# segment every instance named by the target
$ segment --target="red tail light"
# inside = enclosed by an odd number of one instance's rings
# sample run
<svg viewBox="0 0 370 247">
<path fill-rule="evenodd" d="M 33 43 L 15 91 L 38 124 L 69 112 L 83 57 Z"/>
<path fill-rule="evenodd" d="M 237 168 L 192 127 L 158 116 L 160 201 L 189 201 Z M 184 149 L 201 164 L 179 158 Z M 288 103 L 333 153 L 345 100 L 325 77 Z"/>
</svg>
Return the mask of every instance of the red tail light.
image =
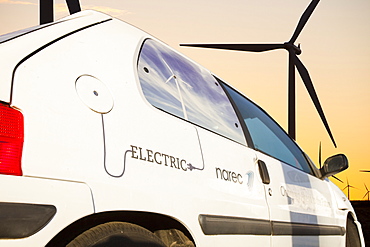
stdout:
<svg viewBox="0 0 370 247">
<path fill-rule="evenodd" d="M 24 127 L 23 116 L 21 112 L 5 105 L 0 103 L 0 174 L 15 175 L 22 176 L 21 163 L 22 152 L 24 137 Z"/>
</svg>

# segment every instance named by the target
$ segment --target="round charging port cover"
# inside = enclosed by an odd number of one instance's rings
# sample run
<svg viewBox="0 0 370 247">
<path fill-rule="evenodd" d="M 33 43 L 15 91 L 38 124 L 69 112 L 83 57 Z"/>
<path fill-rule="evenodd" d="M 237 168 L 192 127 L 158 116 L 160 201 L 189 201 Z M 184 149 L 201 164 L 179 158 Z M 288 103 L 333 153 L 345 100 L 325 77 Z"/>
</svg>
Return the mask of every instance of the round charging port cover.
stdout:
<svg viewBox="0 0 370 247">
<path fill-rule="evenodd" d="M 75 85 L 76 91 L 79 97 L 84 104 L 92 110 L 98 113 L 104 114 L 109 112 L 112 110 L 114 103 L 113 97 L 106 85 L 101 81 L 95 77 L 90 75 L 82 75 L 77 78 Z"/>
</svg>

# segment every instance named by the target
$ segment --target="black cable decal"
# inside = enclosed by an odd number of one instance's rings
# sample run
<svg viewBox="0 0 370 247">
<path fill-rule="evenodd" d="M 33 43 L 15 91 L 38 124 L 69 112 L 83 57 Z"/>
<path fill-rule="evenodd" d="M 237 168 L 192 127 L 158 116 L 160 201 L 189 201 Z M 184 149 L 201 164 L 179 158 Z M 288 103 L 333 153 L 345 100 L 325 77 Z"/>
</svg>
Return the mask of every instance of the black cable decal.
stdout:
<svg viewBox="0 0 370 247">
<path fill-rule="evenodd" d="M 126 156 L 128 152 L 132 152 L 132 150 L 126 150 L 124 154 L 123 167 L 123 169 L 120 175 L 115 175 L 110 173 L 107 168 L 106 165 L 106 144 L 105 131 L 104 118 L 104 114 L 101 114 L 102 120 L 103 139 L 104 157 L 104 168 L 107 174 L 115 178 L 119 178 L 123 176 L 125 172 L 126 162 Z"/>
<path fill-rule="evenodd" d="M 191 163 L 187 164 L 188 168 L 190 171 L 195 170 L 204 170 L 205 167 L 203 154 L 202 149 L 202 148 L 199 136 L 198 130 L 195 128 L 198 140 L 200 152 L 201 152 L 201 155 L 203 167 L 201 168 L 194 167 Z"/>
</svg>

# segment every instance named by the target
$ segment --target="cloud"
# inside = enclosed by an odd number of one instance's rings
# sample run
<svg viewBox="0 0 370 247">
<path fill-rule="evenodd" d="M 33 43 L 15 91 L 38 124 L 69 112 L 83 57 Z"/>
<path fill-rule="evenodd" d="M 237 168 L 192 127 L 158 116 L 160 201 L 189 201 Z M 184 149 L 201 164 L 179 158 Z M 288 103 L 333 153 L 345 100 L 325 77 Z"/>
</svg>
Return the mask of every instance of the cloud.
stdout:
<svg viewBox="0 0 370 247">
<path fill-rule="evenodd" d="M 81 6 L 84 10 L 89 9 L 99 11 L 105 13 L 114 17 L 120 17 L 124 15 L 131 14 L 129 11 L 120 9 L 113 8 L 105 6 L 84 5 L 83 5 Z M 54 9 L 55 9 L 55 13 L 67 13 L 69 12 L 66 4 L 65 3 L 61 3 L 59 4 L 55 4 Z M 0 2 L 3 1 L 11 1 L 9 0 L 0 0 Z"/>
<path fill-rule="evenodd" d="M 36 5 L 38 4 L 26 1 L 9 0 L 8 0 L 0 0 L 0 4 L 8 4 L 23 5 Z"/>
<path fill-rule="evenodd" d="M 58 3 L 60 4 L 55 4 L 54 7 L 55 14 L 56 13 L 69 12 L 66 4 L 64 3 Z"/>
<path fill-rule="evenodd" d="M 126 10 L 118 9 L 105 6 L 87 6 L 83 9 L 90 9 L 98 11 L 105 13 L 114 17 L 118 17 L 124 15 L 130 14 L 132 13 Z"/>
<path fill-rule="evenodd" d="M 124 15 L 132 14 L 132 13 L 126 10 L 113 8 L 105 6 L 84 5 L 80 6 L 84 9 L 90 9 L 98 11 L 105 13 L 114 17 L 121 17 Z M 38 5 L 38 3 L 28 2 L 30 1 L 12 0 L 0 0 L 0 4 L 4 4 L 23 5 Z M 69 13 L 66 3 L 60 3 L 58 4 L 54 4 L 54 10 L 56 14 L 67 13 Z"/>
</svg>

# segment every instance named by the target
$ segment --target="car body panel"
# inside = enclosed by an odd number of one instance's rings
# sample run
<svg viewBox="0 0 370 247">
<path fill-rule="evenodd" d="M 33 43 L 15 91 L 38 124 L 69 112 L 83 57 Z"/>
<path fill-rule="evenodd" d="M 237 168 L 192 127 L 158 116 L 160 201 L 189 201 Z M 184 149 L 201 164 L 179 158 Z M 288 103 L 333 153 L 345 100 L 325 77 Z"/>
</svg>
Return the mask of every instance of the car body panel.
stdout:
<svg viewBox="0 0 370 247">
<path fill-rule="evenodd" d="M 210 72 L 184 57 L 155 38 L 128 24 L 95 11 L 83 11 L 53 24 L 44 26 L 0 44 L 0 53 L 10 60 L 0 59 L 0 100 L 21 111 L 24 115 L 25 137 L 22 161 L 23 177 L 0 176 L 1 183 L 9 185 L 9 191 L 1 193 L 0 202 L 49 203 L 57 207 L 57 215 L 42 230 L 27 238 L 14 240 L 0 240 L 0 244 L 9 246 L 44 245 L 66 227 L 83 217 L 106 212 L 132 211 L 159 214 L 177 221 L 187 229 L 198 246 L 243 246 L 247 243 L 264 246 L 303 245 L 308 241 L 314 245 L 332 242 L 344 247 L 345 237 L 341 235 L 329 236 L 275 236 L 271 228 L 271 221 L 329 225 L 344 227 L 348 212 L 354 214 L 353 209 L 331 182 L 314 177 L 258 151 L 244 137 L 240 138 L 241 128 L 237 111 L 216 113 L 228 116 L 222 125 L 230 124 L 238 130 L 229 136 L 216 125 L 209 128 L 193 114 L 193 118 L 169 113 L 149 101 L 140 79 L 140 55 L 145 41 L 149 39 L 168 49 L 183 62 L 187 61 L 209 78 Z M 271 185 L 263 184 L 257 161 L 264 160 L 271 177 Z M 248 228 L 241 230 L 234 226 L 250 224 L 258 229 Z M 215 80 L 217 88 L 225 99 L 226 95 Z M 301 184 L 297 177 L 303 177 L 309 184 Z M 173 71 L 168 80 L 177 83 Z M 184 97 L 184 102 L 190 103 L 192 98 Z M 174 66 L 164 63 L 162 68 Z M 177 85 L 177 89 L 189 92 Z M 295 204 L 289 204 L 288 200 L 294 200 Z M 268 196 L 271 188 L 273 196 Z"/>
<path fill-rule="evenodd" d="M 31 177 L 20 177 L 16 176 L 0 175 L 0 183 L 7 186 L 0 186 L 1 202 L 23 203 L 53 205 L 56 207 L 57 212 L 48 225 L 34 235 L 26 238 L 6 240 L 7 239 L 0 239 L 0 246 L 43 246 L 62 229 L 66 227 L 73 222 L 83 217 L 94 213 L 94 204 L 92 194 L 90 189 L 86 184 L 72 181 L 65 181 Z"/>
<path fill-rule="evenodd" d="M 0 74 L 0 100 L 6 102 L 10 102 L 11 96 L 10 94 L 11 90 L 11 83 L 13 79 L 13 72 L 21 61 L 31 54 L 47 44 L 61 37 L 84 27 L 110 19 L 110 17 L 106 15 L 97 12 L 86 11 L 67 17 L 57 22 L 43 26 L 26 34 L 20 35 L 14 34 L 14 38 L 10 40 L 6 39 L 0 43 L 0 51 L 3 57 L 7 59 L 1 59 L 0 64 L 1 69 Z M 28 42 L 28 40 L 32 40 L 32 42 Z"/>
</svg>

